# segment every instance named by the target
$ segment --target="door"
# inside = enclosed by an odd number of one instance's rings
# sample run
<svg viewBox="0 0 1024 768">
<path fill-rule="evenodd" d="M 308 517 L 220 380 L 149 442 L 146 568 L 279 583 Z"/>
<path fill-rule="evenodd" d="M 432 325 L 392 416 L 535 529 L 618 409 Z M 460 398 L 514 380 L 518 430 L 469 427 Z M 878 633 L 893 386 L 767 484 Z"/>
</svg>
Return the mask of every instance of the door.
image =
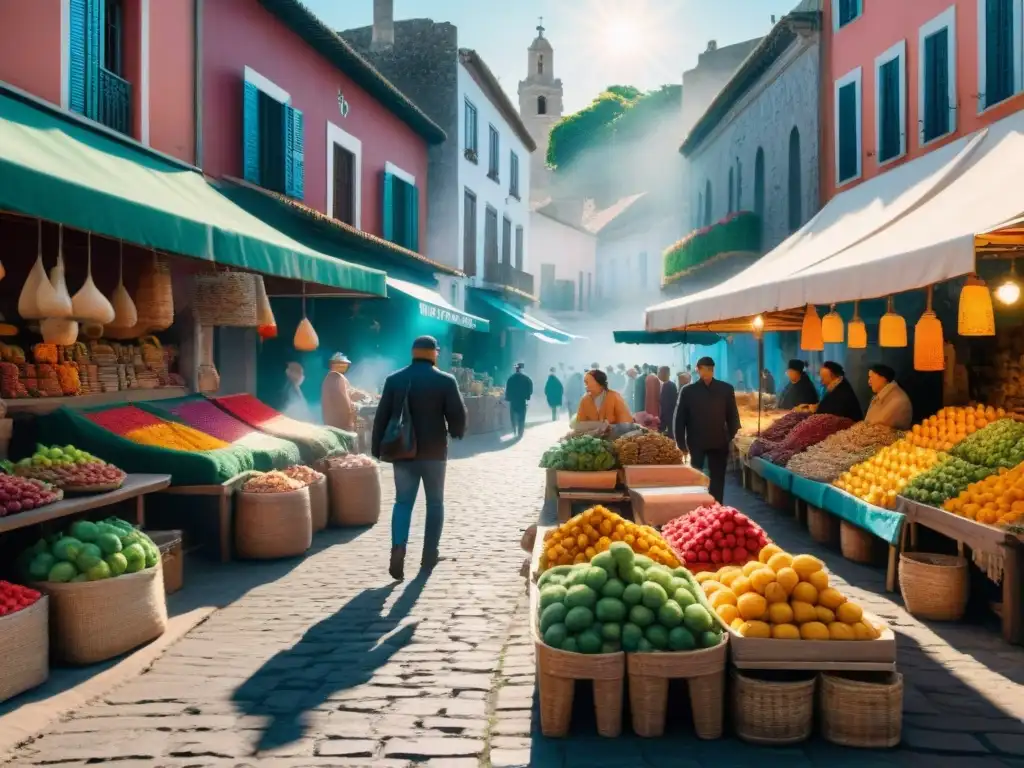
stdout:
<svg viewBox="0 0 1024 768">
<path fill-rule="evenodd" d="M 333 175 L 333 207 L 332 216 L 336 219 L 352 225 L 356 224 L 354 218 L 355 204 L 354 195 L 355 181 L 354 177 L 355 167 L 355 159 L 353 154 L 340 145 L 334 144 Z"/>
</svg>

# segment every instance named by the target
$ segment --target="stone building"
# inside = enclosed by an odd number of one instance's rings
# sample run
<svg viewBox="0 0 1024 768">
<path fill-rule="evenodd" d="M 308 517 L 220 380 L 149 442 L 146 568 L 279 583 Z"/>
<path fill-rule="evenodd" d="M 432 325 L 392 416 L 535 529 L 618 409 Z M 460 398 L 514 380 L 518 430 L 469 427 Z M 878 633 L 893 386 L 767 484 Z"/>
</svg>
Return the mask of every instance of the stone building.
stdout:
<svg viewBox="0 0 1024 768">
<path fill-rule="evenodd" d="M 542 200 L 549 196 L 551 184 L 551 173 L 547 168 L 547 155 L 550 131 L 563 115 L 563 88 L 561 79 L 554 77 L 554 52 L 551 43 L 544 35 L 545 29 L 542 22 L 537 28 L 538 34 L 528 49 L 526 78 L 519 83 L 519 114 L 538 147 L 531 159 L 531 198 L 536 201 Z"/>
</svg>

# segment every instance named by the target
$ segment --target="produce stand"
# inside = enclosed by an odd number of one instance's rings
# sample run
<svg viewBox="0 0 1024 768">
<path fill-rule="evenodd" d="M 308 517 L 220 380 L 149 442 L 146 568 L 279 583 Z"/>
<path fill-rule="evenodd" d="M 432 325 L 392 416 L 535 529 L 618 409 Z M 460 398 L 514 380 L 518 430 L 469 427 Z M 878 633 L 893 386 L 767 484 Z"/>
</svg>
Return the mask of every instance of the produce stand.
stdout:
<svg viewBox="0 0 1024 768">
<path fill-rule="evenodd" d="M 183 387 L 169 387 L 129 389 L 112 392 L 72 396 L 36 398 L 17 398 L 5 400 L 8 413 L 41 415 L 49 413 L 63 406 L 78 409 L 156 401 L 181 397 L 188 394 L 188 390 Z"/>
<path fill-rule="evenodd" d="M 868 503 L 833 486 L 828 486 L 822 509 L 841 519 L 883 540 L 889 546 L 886 579 L 886 589 L 890 592 L 895 591 L 895 585 L 899 548 L 905 516 L 902 512 L 882 508 Z"/>
<path fill-rule="evenodd" d="M 251 471 L 247 471 L 219 484 L 168 487 L 169 483 L 163 486 L 163 492 L 171 495 L 194 496 L 216 498 L 218 506 L 219 544 L 221 562 L 230 562 L 232 553 L 232 497 L 245 481 L 257 473 Z"/>
</svg>

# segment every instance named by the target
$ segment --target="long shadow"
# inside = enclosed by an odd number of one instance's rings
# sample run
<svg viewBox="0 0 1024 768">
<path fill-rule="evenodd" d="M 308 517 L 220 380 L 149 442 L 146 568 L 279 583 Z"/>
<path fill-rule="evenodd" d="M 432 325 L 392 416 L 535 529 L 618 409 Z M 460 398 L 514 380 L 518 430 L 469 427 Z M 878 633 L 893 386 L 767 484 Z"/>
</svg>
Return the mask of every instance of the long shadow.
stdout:
<svg viewBox="0 0 1024 768">
<path fill-rule="evenodd" d="M 431 573 L 422 570 L 406 587 L 385 616 L 382 608 L 397 584 L 367 589 L 355 596 L 335 614 L 314 626 L 290 649 L 278 653 L 232 693 L 232 701 L 242 714 L 261 716 L 266 720 L 257 749 L 263 751 L 293 743 L 302 737 L 308 728 L 307 714 L 347 690 L 369 682 L 377 669 L 387 663 L 396 652 L 411 642 L 419 622 L 403 623 L 421 594 Z"/>
</svg>

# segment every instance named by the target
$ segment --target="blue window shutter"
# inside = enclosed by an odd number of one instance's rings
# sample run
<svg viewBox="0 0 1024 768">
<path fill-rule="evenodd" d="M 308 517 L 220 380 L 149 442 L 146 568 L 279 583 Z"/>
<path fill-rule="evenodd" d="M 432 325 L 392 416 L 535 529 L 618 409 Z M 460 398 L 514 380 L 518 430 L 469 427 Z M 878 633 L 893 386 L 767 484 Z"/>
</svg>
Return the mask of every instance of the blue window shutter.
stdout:
<svg viewBox="0 0 1024 768">
<path fill-rule="evenodd" d="M 985 92 L 983 96 L 985 106 L 990 106 L 1004 100 L 1013 94 L 1014 88 L 1013 59 L 1013 23 L 1012 0 L 980 0 L 986 3 L 986 19 Z"/>
<path fill-rule="evenodd" d="M 902 97 L 899 87 L 899 73 L 900 59 L 896 58 L 886 63 L 880 68 L 879 77 L 880 92 L 879 97 L 880 144 L 878 161 L 883 162 L 896 156 L 900 153 L 902 128 L 900 124 L 900 105 Z"/>
<path fill-rule="evenodd" d="M 418 189 L 415 185 L 409 184 L 405 185 L 407 196 L 407 205 L 406 209 L 408 241 L 405 245 L 412 251 L 419 252 L 418 232 L 419 228 L 418 209 Z"/>
<path fill-rule="evenodd" d="M 86 40 L 88 0 L 70 0 L 69 37 L 69 110 L 82 114 L 86 114 L 86 93 L 87 45 Z"/>
<path fill-rule="evenodd" d="M 839 182 L 845 181 L 857 175 L 858 164 L 857 131 L 856 86 L 853 82 L 840 88 L 839 93 L 839 137 L 838 141 L 839 165 Z"/>
<path fill-rule="evenodd" d="M 293 134 L 294 144 L 292 158 L 294 169 L 293 183 L 294 187 L 294 196 L 300 200 L 304 198 L 304 125 L 302 112 L 292 108 Z"/>
<path fill-rule="evenodd" d="M 105 5 L 104 0 L 86 0 L 86 45 L 85 68 L 86 104 L 85 115 L 93 119 L 97 119 L 99 114 L 100 91 L 99 78 L 99 70 L 102 63 L 103 52 L 104 14 Z"/>
<path fill-rule="evenodd" d="M 949 40 L 948 29 L 942 29 L 925 39 L 925 95 L 924 140 L 927 141 L 947 133 L 950 129 L 949 116 L 950 105 L 949 100 L 948 48 Z"/>
<path fill-rule="evenodd" d="M 303 120 L 302 112 L 287 105 L 283 105 L 282 115 L 283 119 L 283 153 L 285 194 L 298 199 L 302 199 L 304 191 Z"/>
<path fill-rule="evenodd" d="M 394 232 L 393 211 L 393 175 L 383 171 L 382 178 L 382 235 L 385 240 L 393 241 Z"/>
<path fill-rule="evenodd" d="M 257 185 L 261 183 L 260 164 L 259 96 L 259 89 L 253 84 L 245 81 L 243 99 L 243 180 Z"/>
</svg>

